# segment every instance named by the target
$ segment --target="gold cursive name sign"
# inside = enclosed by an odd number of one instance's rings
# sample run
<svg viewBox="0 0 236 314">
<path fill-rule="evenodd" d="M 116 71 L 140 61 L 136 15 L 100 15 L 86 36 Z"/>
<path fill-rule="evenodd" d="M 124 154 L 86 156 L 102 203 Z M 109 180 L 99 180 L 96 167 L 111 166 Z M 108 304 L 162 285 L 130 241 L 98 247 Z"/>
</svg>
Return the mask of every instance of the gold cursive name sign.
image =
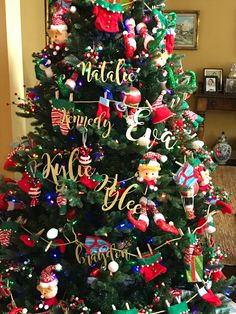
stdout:
<svg viewBox="0 0 236 314">
<path fill-rule="evenodd" d="M 56 186 L 56 192 L 62 192 L 65 188 L 65 184 L 60 182 L 60 178 L 68 179 L 74 182 L 79 182 L 81 177 L 84 176 L 91 177 L 95 173 L 95 169 L 90 166 L 83 166 L 78 163 L 79 148 L 75 148 L 71 153 L 67 165 L 61 164 L 58 162 L 62 159 L 63 155 L 59 153 L 52 158 L 48 153 L 43 153 L 42 158 L 43 165 L 42 175 L 44 179 L 51 179 Z M 117 187 L 119 184 L 117 173 L 114 178 L 109 177 L 107 174 L 100 175 L 102 179 L 94 190 L 98 192 L 104 190 L 104 199 L 102 207 L 102 211 L 108 211 L 117 206 L 120 211 L 126 208 L 135 212 L 141 207 L 140 204 L 136 204 L 134 200 L 127 200 L 128 195 L 134 192 L 137 188 L 137 184 L 132 184 L 125 189 L 121 195 Z"/>
<path fill-rule="evenodd" d="M 103 111 L 100 116 L 95 118 L 90 118 L 87 116 L 77 115 L 73 115 L 64 108 L 63 109 L 63 116 L 60 122 L 61 125 L 65 124 L 63 123 L 65 122 L 68 129 L 71 130 L 76 127 L 76 128 L 80 128 L 83 127 L 87 128 L 87 126 L 91 126 L 95 125 L 99 131 L 102 128 L 104 128 L 104 132 L 100 135 L 104 138 L 106 138 L 110 135 L 112 127 L 111 123 L 108 119 L 104 119 L 105 114 Z"/>
<path fill-rule="evenodd" d="M 94 69 L 92 68 L 92 64 L 89 60 L 87 63 L 83 62 L 81 62 L 76 66 L 81 69 L 81 74 L 86 77 L 87 82 L 91 82 L 92 80 L 99 81 L 104 82 L 102 83 L 111 82 L 120 85 L 124 84 L 124 82 L 134 82 L 136 79 L 136 74 L 134 73 L 128 73 L 125 71 L 121 71 L 124 65 L 124 59 L 118 59 L 118 62 L 114 71 L 113 70 L 107 71 L 107 64 L 110 64 L 110 62 L 103 61 L 101 67 L 99 68 Z"/>
<path fill-rule="evenodd" d="M 75 252 L 77 262 L 80 264 L 86 264 L 90 266 L 95 263 L 101 262 L 100 267 L 104 267 L 106 270 L 108 263 L 108 261 L 117 259 L 122 258 L 128 261 L 129 259 L 129 254 L 127 250 L 119 250 L 115 248 L 115 244 L 112 244 L 107 252 L 103 253 L 99 253 L 99 251 L 97 254 L 85 255 L 83 251 L 83 247 L 80 243 L 80 245 L 77 245 Z"/>
</svg>

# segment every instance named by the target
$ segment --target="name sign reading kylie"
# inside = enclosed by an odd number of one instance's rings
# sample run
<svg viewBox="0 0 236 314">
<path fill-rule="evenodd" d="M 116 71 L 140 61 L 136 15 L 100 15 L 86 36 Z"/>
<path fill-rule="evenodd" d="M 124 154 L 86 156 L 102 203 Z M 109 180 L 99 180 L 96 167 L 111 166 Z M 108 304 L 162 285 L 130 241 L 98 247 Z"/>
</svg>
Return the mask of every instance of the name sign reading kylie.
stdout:
<svg viewBox="0 0 236 314">
<path fill-rule="evenodd" d="M 42 161 L 44 165 L 42 172 L 43 178 L 52 180 L 56 187 L 56 192 L 62 192 L 65 188 L 65 184 L 60 182 L 60 178 L 68 179 L 79 183 L 82 176 L 90 177 L 95 173 L 95 169 L 90 166 L 85 167 L 79 164 L 78 159 L 79 152 L 79 148 L 75 148 L 71 153 L 69 157 L 68 164 L 60 164 L 61 159 L 62 161 L 63 155 L 61 154 L 56 154 L 53 158 L 47 153 L 42 154 Z M 120 211 L 126 208 L 135 212 L 141 207 L 140 204 L 136 204 L 134 200 L 127 200 L 127 196 L 136 190 L 137 184 L 132 184 L 125 189 L 121 195 L 117 187 L 119 185 L 117 173 L 114 178 L 109 177 L 107 174 L 103 174 L 95 190 L 98 192 L 104 190 L 104 199 L 102 207 L 102 210 L 105 211 L 111 210 L 116 205 Z"/>
<path fill-rule="evenodd" d="M 115 68 L 115 70 L 107 70 L 107 65 L 112 63 L 104 61 L 103 60 L 101 67 L 97 68 L 93 68 L 93 66 L 91 62 L 89 60 L 86 64 L 86 62 L 80 62 L 76 67 L 81 68 L 81 72 L 82 76 L 86 76 L 87 82 L 91 82 L 94 78 L 95 81 L 100 81 L 104 83 L 108 82 L 112 82 L 117 84 L 120 85 L 124 84 L 124 82 L 134 82 L 136 79 L 137 75 L 133 72 L 129 73 L 125 72 L 123 67 L 124 63 L 124 59 L 118 59 L 118 62 Z"/>
</svg>

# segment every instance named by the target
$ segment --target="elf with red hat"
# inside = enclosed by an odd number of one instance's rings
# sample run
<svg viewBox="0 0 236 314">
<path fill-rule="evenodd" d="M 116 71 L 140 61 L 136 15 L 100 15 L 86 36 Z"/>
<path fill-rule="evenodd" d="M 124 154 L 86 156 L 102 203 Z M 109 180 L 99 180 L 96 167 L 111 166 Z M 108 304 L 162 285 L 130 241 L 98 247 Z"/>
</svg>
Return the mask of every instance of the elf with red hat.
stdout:
<svg viewBox="0 0 236 314">
<path fill-rule="evenodd" d="M 39 284 L 37 286 L 37 290 L 41 292 L 41 297 L 45 299 L 43 303 L 38 305 L 37 309 L 35 310 L 41 309 L 48 310 L 50 307 L 55 306 L 59 303 L 56 297 L 58 290 L 58 280 L 55 274 L 55 271 L 61 271 L 63 267 L 59 264 L 55 264 L 57 265 L 50 265 L 45 268 L 41 273 L 40 280 Z"/>
</svg>

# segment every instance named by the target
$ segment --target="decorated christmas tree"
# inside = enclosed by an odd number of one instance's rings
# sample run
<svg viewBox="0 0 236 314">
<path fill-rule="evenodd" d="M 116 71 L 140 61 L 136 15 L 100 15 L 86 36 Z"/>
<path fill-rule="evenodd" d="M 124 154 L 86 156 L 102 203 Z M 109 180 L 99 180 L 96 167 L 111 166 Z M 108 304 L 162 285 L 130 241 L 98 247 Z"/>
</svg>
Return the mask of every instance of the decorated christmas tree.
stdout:
<svg viewBox="0 0 236 314">
<path fill-rule="evenodd" d="M 27 89 L 25 99 L 20 98 L 14 103 L 19 109 L 17 114 L 22 117 L 31 118 L 33 129 L 8 156 L 3 168 L 20 173 L 20 180 L 4 179 L 1 183 L 0 218 L 0 283 L 1 313 L 114 313 L 215 313 L 215 308 L 224 306 L 224 301 L 219 296 L 230 283 L 223 274 L 222 258 L 228 253 L 222 251 L 219 244 L 214 242 L 214 214 L 231 214 L 230 196 L 224 189 L 213 185 L 210 174 L 215 168 L 211 154 L 197 135 L 199 125 L 204 119 L 189 109 L 188 99 L 196 89 L 196 78 L 194 72 L 183 69 L 182 62 L 183 56 L 173 53 L 177 15 L 173 12 L 167 14 L 165 0 L 110 1 L 102 0 L 50 0 L 49 4 L 48 33 L 50 42 L 41 52 L 33 54 L 37 84 Z"/>
</svg>

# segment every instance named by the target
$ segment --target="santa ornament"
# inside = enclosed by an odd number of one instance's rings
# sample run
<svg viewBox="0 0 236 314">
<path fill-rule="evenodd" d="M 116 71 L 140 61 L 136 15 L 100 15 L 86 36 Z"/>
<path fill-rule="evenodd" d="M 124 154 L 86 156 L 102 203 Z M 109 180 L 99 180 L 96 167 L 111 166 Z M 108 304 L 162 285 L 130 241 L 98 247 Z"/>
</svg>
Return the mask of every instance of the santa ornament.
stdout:
<svg viewBox="0 0 236 314">
<path fill-rule="evenodd" d="M 43 303 L 38 305 L 38 309 L 47 310 L 51 307 L 57 305 L 58 301 L 56 297 L 58 290 L 58 280 L 55 274 L 55 271 L 61 271 L 63 267 L 59 264 L 55 264 L 57 265 L 50 265 L 45 268 L 41 273 L 40 280 L 39 284 L 37 285 L 37 289 L 41 294 L 44 299 Z"/>
<path fill-rule="evenodd" d="M 127 105 L 128 108 L 137 109 L 141 101 L 142 95 L 141 97 L 141 92 L 135 87 L 134 86 L 130 86 L 128 89 L 122 92 L 122 97 L 123 103 Z"/>
</svg>

